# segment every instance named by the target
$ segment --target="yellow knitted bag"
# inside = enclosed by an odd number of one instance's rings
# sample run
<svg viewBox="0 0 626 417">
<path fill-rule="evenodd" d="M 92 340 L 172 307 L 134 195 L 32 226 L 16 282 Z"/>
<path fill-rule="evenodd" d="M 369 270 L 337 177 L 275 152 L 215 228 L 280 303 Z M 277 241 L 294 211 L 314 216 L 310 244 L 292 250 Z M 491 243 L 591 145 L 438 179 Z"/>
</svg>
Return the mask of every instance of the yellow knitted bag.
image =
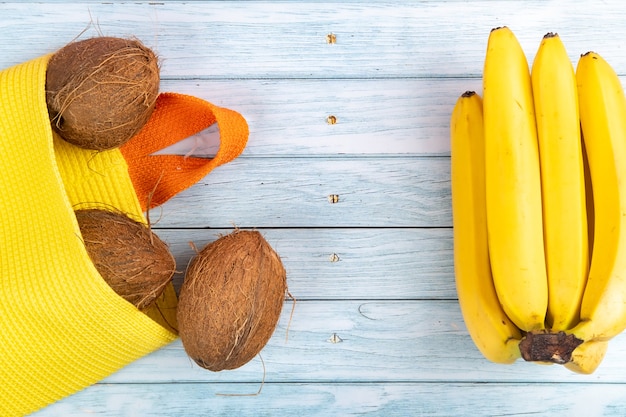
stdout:
<svg viewBox="0 0 626 417">
<path fill-rule="evenodd" d="M 78 205 L 112 206 L 137 218 L 143 218 L 142 208 L 128 173 L 127 161 L 119 150 L 97 152 L 80 149 L 56 137 L 51 128 L 45 98 L 46 69 L 49 55 L 0 71 L 0 332 L 0 416 L 18 416 L 28 414 L 100 380 L 133 361 L 175 340 L 176 295 L 171 284 L 157 304 L 159 311 L 142 312 L 120 297 L 104 282 L 91 261 L 84 247 L 74 212 Z"/>
</svg>

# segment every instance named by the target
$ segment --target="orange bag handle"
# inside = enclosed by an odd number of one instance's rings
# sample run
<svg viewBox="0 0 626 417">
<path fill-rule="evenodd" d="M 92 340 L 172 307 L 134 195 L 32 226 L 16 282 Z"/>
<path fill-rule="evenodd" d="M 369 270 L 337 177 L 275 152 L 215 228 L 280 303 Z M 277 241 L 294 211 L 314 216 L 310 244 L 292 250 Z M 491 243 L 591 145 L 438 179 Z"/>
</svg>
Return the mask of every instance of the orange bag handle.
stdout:
<svg viewBox="0 0 626 417">
<path fill-rule="evenodd" d="M 143 211 L 162 204 L 178 193 L 198 182 L 214 168 L 230 161 L 240 155 L 246 145 L 249 133 L 247 122 L 240 114 L 232 110 L 216 106 L 197 97 L 175 93 L 161 93 L 157 99 L 156 106 L 150 119 L 141 131 L 119 149 L 127 162 L 129 174 Z M 202 131 L 215 123 L 218 125 L 220 133 L 220 145 L 216 155 L 212 159 L 177 155 L 152 155 L 154 153 Z"/>
</svg>

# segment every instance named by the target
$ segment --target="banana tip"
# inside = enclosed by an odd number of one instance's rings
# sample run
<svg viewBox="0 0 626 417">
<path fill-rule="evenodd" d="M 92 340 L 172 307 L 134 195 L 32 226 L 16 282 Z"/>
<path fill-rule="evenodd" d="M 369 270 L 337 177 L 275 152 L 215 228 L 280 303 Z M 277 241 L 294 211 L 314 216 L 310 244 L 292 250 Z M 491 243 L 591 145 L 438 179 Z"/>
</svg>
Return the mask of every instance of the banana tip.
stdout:
<svg viewBox="0 0 626 417">
<path fill-rule="evenodd" d="M 506 29 L 509 27 L 505 26 L 500 26 L 492 28 L 490 32 L 492 32 L 502 29 Z"/>
</svg>

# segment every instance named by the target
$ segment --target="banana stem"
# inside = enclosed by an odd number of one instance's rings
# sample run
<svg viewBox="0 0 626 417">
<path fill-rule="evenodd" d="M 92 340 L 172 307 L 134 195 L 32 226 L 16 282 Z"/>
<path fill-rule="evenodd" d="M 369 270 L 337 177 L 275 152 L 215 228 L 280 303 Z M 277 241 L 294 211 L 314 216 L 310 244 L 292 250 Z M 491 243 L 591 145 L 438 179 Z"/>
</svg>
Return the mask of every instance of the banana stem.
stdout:
<svg viewBox="0 0 626 417">
<path fill-rule="evenodd" d="M 556 333 L 552 333 L 544 331 L 533 331 L 527 333 L 523 339 L 519 342 L 519 347 L 522 358 L 527 361 L 551 362 L 558 364 L 566 364 L 572 360 L 572 353 L 579 345 L 583 343 L 583 340 L 577 338 L 572 334 L 568 334 L 562 331 Z"/>
</svg>

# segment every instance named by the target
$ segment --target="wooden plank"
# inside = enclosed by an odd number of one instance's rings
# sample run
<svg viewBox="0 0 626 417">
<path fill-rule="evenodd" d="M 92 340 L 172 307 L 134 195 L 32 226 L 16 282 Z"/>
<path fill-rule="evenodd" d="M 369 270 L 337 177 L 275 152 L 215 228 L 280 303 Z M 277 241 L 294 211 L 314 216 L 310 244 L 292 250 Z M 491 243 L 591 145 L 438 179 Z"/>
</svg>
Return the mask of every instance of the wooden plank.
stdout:
<svg viewBox="0 0 626 417">
<path fill-rule="evenodd" d="M 8 37 L 19 41 L 0 43 L 0 67 L 6 67 L 52 51 L 80 35 L 91 22 L 93 27 L 85 36 L 99 33 L 116 36 L 136 36 L 158 51 L 163 58 L 163 74 L 165 78 L 349 78 L 434 77 L 480 76 L 488 34 L 493 26 L 508 25 L 515 31 L 530 59 L 534 56 L 542 36 L 549 31 L 560 32 L 574 63 L 580 53 L 596 49 L 622 74 L 626 73 L 626 62 L 621 43 L 626 25 L 626 13 L 620 0 L 605 1 L 590 7 L 587 2 L 501 1 L 482 1 L 468 2 L 389 2 L 363 3 L 312 2 L 206 2 L 74 2 L 32 3 L 0 2 L 0 28 Z M 328 45 L 326 36 L 331 33 L 336 34 L 336 43 Z"/>
<path fill-rule="evenodd" d="M 236 110 L 245 117 L 250 127 L 250 139 L 243 155 L 255 156 L 359 155 L 449 155 L 449 120 L 451 111 L 458 96 L 467 90 L 482 91 L 481 79 L 385 79 L 343 80 L 202 80 L 193 82 L 189 80 L 165 80 L 161 86 L 161 91 L 172 91 L 196 96 L 218 105 Z M 177 153 L 198 152 L 196 139 L 181 147 Z M 206 145 L 219 143 L 219 132 L 205 137 Z M 336 117 L 335 124 L 328 124 L 328 116 Z"/>
<path fill-rule="evenodd" d="M 456 299 L 454 279 L 451 229 L 411 229 L 263 229 L 262 234 L 280 255 L 287 271 L 289 290 L 298 300 L 387 299 Z M 193 230 L 187 229 L 155 229 L 155 233 L 168 243 L 175 256 L 180 273 L 175 275 L 175 287 L 180 288 L 186 267 L 195 253 L 188 242 L 192 242 L 199 249 L 222 234 L 231 233 L 232 229 Z"/>
<path fill-rule="evenodd" d="M 293 303 L 286 301 L 277 329 L 268 344 L 261 352 L 265 365 L 266 381 L 283 383 L 304 382 L 331 382 L 335 383 L 366 382 L 501 382 L 545 383 L 586 382 L 625 383 L 626 379 L 626 361 L 622 353 L 626 350 L 626 333 L 612 339 L 607 355 L 598 370 L 593 375 L 577 375 L 561 366 L 546 366 L 519 361 L 512 365 L 492 364 L 481 356 L 468 335 L 456 301 L 423 300 L 411 301 L 388 301 L 344 300 L 340 301 L 303 301 L 296 304 L 291 324 L 289 319 Z M 187 357 L 179 340 L 131 364 L 102 382 L 109 383 L 234 382 L 259 383 L 263 378 L 263 365 L 258 357 L 237 370 L 215 373 L 199 368 Z M 286 330 L 289 325 L 289 333 L 286 341 Z"/>
<path fill-rule="evenodd" d="M 152 219 L 158 219 L 158 227 L 167 228 L 230 228 L 234 225 L 244 228 L 301 227 L 451 227 L 451 220 L 449 158 L 414 158 L 408 157 L 380 158 L 241 158 L 216 169 L 197 184 L 177 195 L 151 214 Z M 330 203 L 329 196 L 337 196 L 338 202 Z"/>
<path fill-rule="evenodd" d="M 57 403 L 33 415 L 33 417 L 78 417 L 91 416 L 114 417 L 126 416 L 161 417 L 166 409 L 169 417 L 242 416 L 351 416 L 411 416 L 422 415 L 447 417 L 452 416 L 500 416 L 504 415 L 562 416 L 611 416 L 620 417 L 626 414 L 626 392 L 621 385 L 593 383 L 572 383 L 565 387 L 552 384 L 457 384 L 425 383 L 307 384 L 297 383 L 289 385 L 266 383 L 259 396 L 224 396 L 219 393 L 237 393 L 244 394 L 258 392 L 258 384 L 187 384 L 142 384 L 98 385 L 74 395 L 71 401 Z"/>
</svg>

